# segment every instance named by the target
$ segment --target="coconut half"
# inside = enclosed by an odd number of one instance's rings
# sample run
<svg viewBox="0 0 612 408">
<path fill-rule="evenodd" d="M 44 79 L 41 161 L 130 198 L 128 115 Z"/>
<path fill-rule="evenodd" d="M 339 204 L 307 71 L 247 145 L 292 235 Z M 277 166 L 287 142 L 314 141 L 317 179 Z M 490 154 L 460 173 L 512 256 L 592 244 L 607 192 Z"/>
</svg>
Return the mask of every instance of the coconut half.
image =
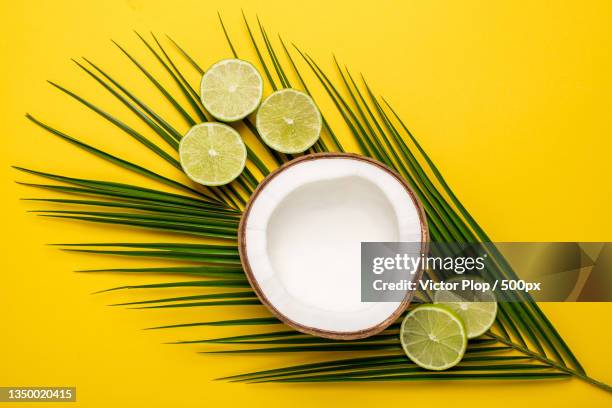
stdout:
<svg viewBox="0 0 612 408">
<path fill-rule="evenodd" d="M 334 339 L 354 339 L 368 337 L 383 330 L 399 317 L 411 301 L 413 291 L 407 291 L 402 302 L 361 302 L 361 242 L 421 242 L 421 249 L 425 251 L 429 237 L 422 206 L 410 188 L 401 177 L 381 163 L 359 155 L 340 153 L 322 153 L 303 156 L 285 164 L 265 178 L 254 192 L 245 210 L 239 228 L 239 246 L 241 261 L 249 281 L 260 300 L 283 322 L 301 332 Z M 412 278 L 418 280 L 421 274 L 420 269 Z"/>
</svg>

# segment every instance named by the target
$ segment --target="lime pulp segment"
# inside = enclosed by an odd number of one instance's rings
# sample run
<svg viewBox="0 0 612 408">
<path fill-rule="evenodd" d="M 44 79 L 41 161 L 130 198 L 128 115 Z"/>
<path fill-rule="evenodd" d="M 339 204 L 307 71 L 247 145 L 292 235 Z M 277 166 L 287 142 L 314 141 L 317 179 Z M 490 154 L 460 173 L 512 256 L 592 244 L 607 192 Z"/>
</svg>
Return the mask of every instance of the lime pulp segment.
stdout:
<svg viewBox="0 0 612 408">
<path fill-rule="evenodd" d="M 263 101 L 257 113 L 256 126 L 261 137 L 266 144 L 273 149 L 285 153 L 301 153 L 311 147 L 319 138 L 322 125 L 322 117 L 316 105 L 310 96 L 300 91 L 288 88 L 273 93 Z"/>
<path fill-rule="evenodd" d="M 238 59 L 226 59 L 213 64 L 203 75 L 201 83 L 201 100 L 207 111 L 218 120 L 226 122 L 236 121 L 244 118 L 255 110 L 261 101 L 263 90 L 263 80 L 256 68 L 248 62 Z"/>
<path fill-rule="evenodd" d="M 442 290 L 434 292 L 434 303 L 442 305 L 452 310 L 461 318 L 465 325 L 468 339 L 476 338 L 485 333 L 493 324 L 495 320 L 497 312 L 497 304 L 495 295 L 491 291 L 471 290 L 463 290 L 459 289 L 455 291 L 447 290 Z M 448 280 L 448 282 L 460 282 L 464 279 L 468 279 L 479 282 L 485 282 L 481 279 L 476 277 L 466 277 L 464 278 L 453 278 Z"/>
<path fill-rule="evenodd" d="M 461 361 L 467 346 L 467 339 L 465 329 L 461 320 L 455 313 L 441 306 L 435 305 L 423 305 L 415 308 L 405 317 L 400 329 L 400 338 L 403 349 L 409 358 L 420 367 L 431 370 L 443 370 L 453 367 Z"/>
<path fill-rule="evenodd" d="M 240 175 L 245 166 L 247 153 L 246 148 L 238 132 L 229 126 L 218 123 L 203 123 L 193 126 L 182 139 L 179 146 L 180 161 L 184 171 L 190 179 L 203 185 L 214 186 L 226 184 L 230 182 Z"/>
</svg>

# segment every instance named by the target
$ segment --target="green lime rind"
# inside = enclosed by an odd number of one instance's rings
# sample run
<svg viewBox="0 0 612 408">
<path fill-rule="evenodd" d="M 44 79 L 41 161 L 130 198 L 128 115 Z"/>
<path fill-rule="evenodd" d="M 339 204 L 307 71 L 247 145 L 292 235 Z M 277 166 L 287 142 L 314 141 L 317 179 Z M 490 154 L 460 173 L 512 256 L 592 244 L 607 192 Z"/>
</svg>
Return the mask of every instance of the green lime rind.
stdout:
<svg viewBox="0 0 612 408">
<path fill-rule="evenodd" d="M 419 306 L 407 314 L 400 327 L 400 339 L 404 352 L 416 365 L 429 370 L 441 371 L 453 367 L 461 361 L 467 348 L 467 336 L 465 327 L 461 319 L 455 312 L 441 305 L 428 304 Z"/>
<path fill-rule="evenodd" d="M 198 183 L 209 186 L 217 186 L 227 184 L 239 176 L 242 172 L 246 164 L 247 153 L 246 148 L 239 133 L 228 125 L 215 122 L 205 122 L 192 127 L 182 139 L 179 145 L 179 155 L 182 168 L 190 179 Z"/>
<path fill-rule="evenodd" d="M 316 143 L 320 136 L 322 125 L 322 116 L 313 99 L 306 93 L 291 88 L 287 88 L 275 92 L 268 96 L 261 104 L 257 113 L 256 122 L 256 127 L 264 143 L 271 148 L 282 153 L 292 154 L 304 152 Z"/>
<path fill-rule="evenodd" d="M 238 59 L 224 59 L 213 64 L 204 74 L 201 81 L 200 90 L 201 101 L 204 107 L 215 119 L 225 122 L 234 122 L 244 118 L 255 111 L 261 102 L 263 91 L 263 80 L 257 69 L 249 62 Z"/>
<path fill-rule="evenodd" d="M 480 336 L 490 329 L 494 323 L 496 318 L 498 307 L 494 293 L 490 291 L 476 291 L 462 290 L 456 291 L 442 290 L 434 292 L 433 299 L 435 304 L 442 305 L 452 310 L 461 318 L 465 325 L 468 339 L 476 338 Z M 455 277 L 446 281 L 449 282 L 457 282 L 465 279 L 469 279 L 475 282 L 486 282 L 482 279 L 477 277 Z"/>
</svg>

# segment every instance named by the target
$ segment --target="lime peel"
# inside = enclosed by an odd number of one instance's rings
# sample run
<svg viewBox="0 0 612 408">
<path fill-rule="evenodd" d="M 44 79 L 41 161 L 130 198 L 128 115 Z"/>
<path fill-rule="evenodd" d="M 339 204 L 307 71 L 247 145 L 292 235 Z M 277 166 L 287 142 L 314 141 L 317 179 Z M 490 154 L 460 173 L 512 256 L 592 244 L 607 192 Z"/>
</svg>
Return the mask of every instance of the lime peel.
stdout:
<svg viewBox="0 0 612 408">
<path fill-rule="evenodd" d="M 498 308 L 495 295 L 490 291 L 484 291 L 477 290 L 472 291 L 464 290 L 459 291 L 442 290 L 434 292 L 434 304 L 442 305 L 452 310 L 461 318 L 465 325 L 468 339 L 472 339 L 480 336 L 490 329 L 495 320 Z M 449 279 L 448 282 L 456 282 L 465 279 L 469 279 L 476 282 L 483 282 L 485 281 L 477 277 L 458 277 Z"/>
<path fill-rule="evenodd" d="M 257 69 L 249 62 L 238 59 L 224 59 L 212 65 L 204 74 L 201 82 L 200 93 L 203 106 L 214 118 L 224 122 L 231 122 L 243 119 L 257 109 L 263 94 L 263 80 Z"/>
<path fill-rule="evenodd" d="M 400 338 L 403 350 L 412 361 L 419 366 L 426 369 L 439 371 L 448 369 L 459 363 L 464 356 L 467 346 L 467 339 L 466 330 L 463 322 L 457 314 L 444 306 L 428 304 L 418 306 L 410 312 L 405 317 L 400 328 Z"/>
<path fill-rule="evenodd" d="M 227 184 L 240 175 L 246 164 L 247 152 L 243 141 L 238 132 L 229 126 L 224 124 L 213 122 L 207 122 L 193 126 L 182 139 L 179 146 L 179 153 L 181 165 L 184 171 L 189 178 L 198 183 L 209 186 L 215 186 Z"/>
<path fill-rule="evenodd" d="M 257 113 L 256 122 L 257 129 L 263 141 L 271 148 L 277 151 L 288 154 L 301 153 L 313 146 L 319 138 L 322 126 L 322 117 L 313 99 L 306 93 L 291 88 L 287 88 L 275 92 L 268 96 L 262 103 Z"/>
</svg>

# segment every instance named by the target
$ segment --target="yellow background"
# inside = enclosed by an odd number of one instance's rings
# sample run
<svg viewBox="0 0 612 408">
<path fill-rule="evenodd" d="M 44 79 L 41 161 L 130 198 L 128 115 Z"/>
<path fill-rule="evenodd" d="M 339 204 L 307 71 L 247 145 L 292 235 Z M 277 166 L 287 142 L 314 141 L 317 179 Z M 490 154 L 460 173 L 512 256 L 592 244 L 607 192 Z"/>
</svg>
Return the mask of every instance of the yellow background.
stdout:
<svg viewBox="0 0 612 408">
<path fill-rule="evenodd" d="M 612 240 L 612 184 L 610 180 L 611 17 L 611 1 L 385 1 L 366 2 L 344 1 L 219 1 L 39 1 L 17 2 L 1 1 L 1 93 L 3 258 L 0 285 L 0 386 L 77 386 L 79 406 L 212 406 L 238 404 L 257 406 L 476 406 L 481 405 L 540 406 L 610 405 L 610 395 L 579 381 L 281 385 L 234 385 L 210 379 L 233 373 L 307 361 L 313 356 L 231 356 L 195 354 L 204 347 L 166 345 L 162 342 L 226 333 L 221 330 L 141 331 L 146 326 L 229 317 L 227 312 L 204 309 L 184 311 L 137 311 L 106 307 L 110 303 L 168 292 L 90 295 L 93 291 L 125 283 L 160 281 L 160 277 L 75 274 L 73 270 L 96 267 L 141 266 L 143 262 L 64 253 L 44 245 L 53 242 L 154 241 L 153 234 L 38 218 L 25 212 L 39 207 L 17 199 L 46 194 L 15 185 L 14 180 L 33 180 L 8 168 L 12 163 L 81 177 L 141 181 L 67 145 L 25 121 L 26 111 L 87 141 L 171 175 L 176 174 L 114 128 L 45 83 L 50 78 L 78 91 L 138 127 L 138 122 L 68 60 L 86 55 L 123 80 L 157 110 L 170 113 L 171 109 L 110 42 L 111 37 L 130 48 L 156 73 L 162 73 L 130 30 L 171 34 L 205 66 L 229 54 L 217 22 L 216 12 L 221 10 L 236 41 L 247 51 L 247 38 L 239 16 L 241 5 L 251 18 L 257 12 L 271 33 L 281 32 L 330 68 L 331 51 L 356 72 L 363 72 L 374 86 L 396 106 L 472 213 L 495 240 Z M 593 377 L 612 383 L 610 351 L 611 304 L 545 304 L 541 305 Z"/>
</svg>

